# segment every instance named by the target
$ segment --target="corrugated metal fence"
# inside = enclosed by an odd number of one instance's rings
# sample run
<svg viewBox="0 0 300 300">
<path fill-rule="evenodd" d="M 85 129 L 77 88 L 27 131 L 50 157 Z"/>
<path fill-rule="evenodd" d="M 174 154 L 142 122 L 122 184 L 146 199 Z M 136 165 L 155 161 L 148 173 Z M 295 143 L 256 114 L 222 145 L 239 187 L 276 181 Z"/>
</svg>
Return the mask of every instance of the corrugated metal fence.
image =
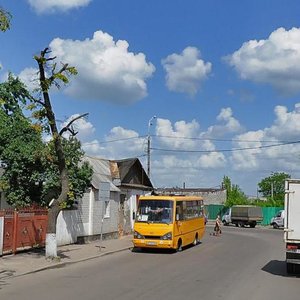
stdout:
<svg viewBox="0 0 300 300">
<path fill-rule="evenodd" d="M 283 207 L 264 207 L 262 208 L 263 214 L 263 221 L 260 223 L 263 225 L 269 225 L 272 217 L 278 213 L 278 211 L 284 209 Z"/>
<path fill-rule="evenodd" d="M 227 208 L 223 205 L 213 204 L 209 204 L 211 205 L 205 205 L 205 213 L 209 220 L 213 220 L 216 219 L 217 215 L 221 215 L 221 216 L 226 212 Z"/>
<path fill-rule="evenodd" d="M 217 215 L 221 215 L 221 216 L 225 213 L 228 208 L 223 205 L 217 205 L 211 204 L 213 205 L 205 205 L 205 210 L 206 214 L 208 217 L 208 219 L 212 220 L 216 219 Z M 259 224 L 264 225 L 269 225 L 272 217 L 277 214 L 278 211 L 283 209 L 283 207 L 262 207 L 263 217 L 263 221 Z"/>
</svg>

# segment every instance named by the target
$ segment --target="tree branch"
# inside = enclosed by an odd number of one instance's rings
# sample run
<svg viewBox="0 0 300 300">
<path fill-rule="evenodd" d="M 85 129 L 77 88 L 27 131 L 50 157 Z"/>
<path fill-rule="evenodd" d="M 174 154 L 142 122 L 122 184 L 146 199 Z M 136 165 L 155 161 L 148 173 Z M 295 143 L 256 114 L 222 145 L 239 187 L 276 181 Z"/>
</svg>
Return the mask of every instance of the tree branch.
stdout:
<svg viewBox="0 0 300 300">
<path fill-rule="evenodd" d="M 90 113 L 86 113 L 81 115 L 80 115 L 71 120 L 67 125 L 60 130 L 59 134 L 61 137 L 63 133 L 67 131 L 69 131 L 74 135 L 75 135 L 73 131 L 71 129 L 70 131 L 70 126 L 77 120 L 81 118 L 87 117 L 86 116 Z"/>
<path fill-rule="evenodd" d="M 44 102 L 41 100 L 40 100 L 33 98 L 34 100 L 33 101 L 39 104 L 43 107 L 45 106 Z"/>
<path fill-rule="evenodd" d="M 56 59 L 58 57 L 54 56 L 56 57 L 47 58 L 46 61 L 51 61 Z"/>
<path fill-rule="evenodd" d="M 64 64 L 62 68 L 57 72 L 55 74 L 53 71 L 53 75 L 50 77 L 49 76 L 50 85 L 55 79 L 55 75 L 57 74 L 61 74 L 67 70 L 68 66 L 67 62 L 66 64 Z"/>
<path fill-rule="evenodd" d="M 51 52 L 47 46 L 45 49 L 41 51 L 41 57 L 44 58 L 46 54 L 50 53 Z"/>
</svg>

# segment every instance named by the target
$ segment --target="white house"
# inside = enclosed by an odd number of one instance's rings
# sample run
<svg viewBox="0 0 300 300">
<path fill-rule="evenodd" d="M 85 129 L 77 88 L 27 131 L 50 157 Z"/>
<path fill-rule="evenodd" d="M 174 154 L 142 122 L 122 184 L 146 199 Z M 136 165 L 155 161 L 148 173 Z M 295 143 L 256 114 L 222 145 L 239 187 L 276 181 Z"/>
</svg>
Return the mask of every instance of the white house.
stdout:
<svg viewBox="0 0 300 300">
<path fill-rule="evenodd" d="M 90 240 L 97 239 L 102 235 L 103 239 L 108 238 L 116 238 L 124 234 L 130 233 L 133 228 L 133 217 L 135 213 L 139 196 L 151 192 L 153 187 L 142 165 L 138 159 L 110 160 L 87 156 L 83 160 L 89 162 L 94 171 L 91 182 L 91 185 L 84 194 L 82 199 L 78 199 L 78 208 L 74 210 L 64 210 L 59 214 L 57 222 L 57 245 L 63 245 Z M 1 199 L 0 208 L 8 208 L 2 192 Z M 103 192 L 100 187 L 107 186 L 107 196 L 103 198 Z"/>
<path fill-rule="evenodd" d="M 89 156 L 85 156 L 84 160 L 88 162 L 92 167 L 94 172 L 92 179 L 91 186 L 79 201 L 78 210 L 78 222 L 83 226 L 79 228 L 78 239 L 91 239 L 98 238 L 102 232 L 103 237 L 117 237 L 121 235 L 130 233 L 133 228 L 134 216 L 139 196 L 143 195 L 152 191 L 153 187 L 149 179 L 140 162 L 137 158 L 133 159 L 117 160 L 108 160 Z M 109 183 L 110 191 L 110 197 L 104 202 L 99 195 L 99 185 L 104 182 Z M 104 217 L 102 224 L 102 215 Z"/>
</svg>

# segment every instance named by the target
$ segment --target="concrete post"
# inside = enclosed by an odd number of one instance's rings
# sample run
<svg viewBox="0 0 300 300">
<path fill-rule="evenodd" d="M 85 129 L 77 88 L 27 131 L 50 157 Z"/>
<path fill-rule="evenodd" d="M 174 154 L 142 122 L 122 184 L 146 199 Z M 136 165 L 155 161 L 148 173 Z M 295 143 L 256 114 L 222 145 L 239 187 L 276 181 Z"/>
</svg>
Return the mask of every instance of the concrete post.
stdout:
<svg viewBox="0 0 300 300">
<path fill-rule="evenodd" d="M 4 216 L 0 216 L 0 256 L 4 255 L 3 254 L 3 244 L 4 228 Z"/>
</svg>

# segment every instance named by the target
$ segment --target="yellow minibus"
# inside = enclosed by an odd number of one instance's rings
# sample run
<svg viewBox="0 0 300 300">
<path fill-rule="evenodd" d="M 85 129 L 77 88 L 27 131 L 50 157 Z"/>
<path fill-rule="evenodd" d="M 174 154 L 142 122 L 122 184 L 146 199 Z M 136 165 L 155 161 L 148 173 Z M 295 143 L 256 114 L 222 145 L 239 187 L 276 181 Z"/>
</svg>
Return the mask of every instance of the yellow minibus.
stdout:
<svg viewBox="0 0 300 300">
<path fill-rule="evenodd" d="M 167 196 L 165 195 L 161 196 L 155 195 L 157 196 L 141 196 L 139 199 L 138 206 L 135 218 L 133 243 L 135 248 L 157 248 L 174 249 L 180 252 L 184 246 L 191 244 L 197 245 L 203 236 L 205 231 L 205 221 L 203 199 L 202 197 L 194 196 L 177 196 L 173 195 Z"/>
</svg>

